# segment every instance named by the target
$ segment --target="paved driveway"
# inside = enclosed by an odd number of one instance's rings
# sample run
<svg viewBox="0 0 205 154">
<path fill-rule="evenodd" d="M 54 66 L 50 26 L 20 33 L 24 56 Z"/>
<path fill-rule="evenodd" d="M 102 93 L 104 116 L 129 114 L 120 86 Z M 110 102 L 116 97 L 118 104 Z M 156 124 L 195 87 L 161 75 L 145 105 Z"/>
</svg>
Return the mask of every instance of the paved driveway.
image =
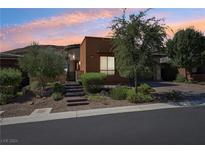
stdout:
<svg viewBox="0 0 205 154">
<path fill-rule="evenodd" d="M 205 107 L 185 107 L 187 108 L 164 109 L 152 111 L 125 113 L 86 117 L 56 120 L 11 125 L 1 126 L 1 138 L 2 144 L 205 144 Z"/>
<path fill-rule="evenodd" d="M 169 92 L 173 90 L 180 91 L 185 97 L 186 98 L 182 101 L 177 102 L 178 105 L 183 105 L 187 106 L 194 105 L 205 104 L 205 85 L 193 84 L 182 83 L 166 82 L 149 82 L 149 83 L 156 91 L 156 92 L 160 93 L 164 93 Z"/>
</svg>

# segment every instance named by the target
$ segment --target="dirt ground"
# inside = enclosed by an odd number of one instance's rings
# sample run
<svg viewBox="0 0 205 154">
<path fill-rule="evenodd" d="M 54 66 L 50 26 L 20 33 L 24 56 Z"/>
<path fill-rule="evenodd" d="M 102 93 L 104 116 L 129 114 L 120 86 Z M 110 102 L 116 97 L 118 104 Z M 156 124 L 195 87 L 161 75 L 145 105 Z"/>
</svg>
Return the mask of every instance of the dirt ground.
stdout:
<svg viewBox="0 0 205 154">
<path fill-rule="evenodd" d="M 122 100 L 118 101 L 117 100 L 113 100 L 109 98 L 99 101 L 88 101 L 90 102 L 89 105 L 68 106 L 67 107 L 68 102 L 67 104 L 68 97 L 64 97 L 63 99 L 59 101 L 55 101 L 50 97 L 40 98 L 38 99 L 34 97 L 24 96 L 19 96 L 13 100 L 13 103 L 8 104 L 0 106 L 0 111 L 4 111 L 1 115 L 2 118 L 8 117 L 21 116 L 26 115 L 30 115 L 35 109 L 46 108 L 52 108 L 52 109 L 51 113 L 58 112 L 71 111 L 82 110 L 99 108 L 114 107 L 120 106 L 124 106 L 137 105 L 132 103 L 131 103 L 126 100 Z M 26 99 L 24 98 L 27 97 Z"/>
</svg>

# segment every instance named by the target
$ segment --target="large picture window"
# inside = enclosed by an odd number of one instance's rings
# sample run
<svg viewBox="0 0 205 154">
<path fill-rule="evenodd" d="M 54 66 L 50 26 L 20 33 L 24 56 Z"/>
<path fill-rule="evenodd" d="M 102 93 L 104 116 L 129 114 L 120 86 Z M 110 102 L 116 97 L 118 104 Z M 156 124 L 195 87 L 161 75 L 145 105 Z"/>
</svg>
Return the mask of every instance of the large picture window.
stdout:
<svg viewBox="0 0 205 154">
<path fill-rule="evenodd" d="M 103 73 L 107 74 L 108 75 L 114 75 L 115 73 L 115 61 L 114 57 L 108 56 L 100 56 L 100 72 Z"/>
</svg>

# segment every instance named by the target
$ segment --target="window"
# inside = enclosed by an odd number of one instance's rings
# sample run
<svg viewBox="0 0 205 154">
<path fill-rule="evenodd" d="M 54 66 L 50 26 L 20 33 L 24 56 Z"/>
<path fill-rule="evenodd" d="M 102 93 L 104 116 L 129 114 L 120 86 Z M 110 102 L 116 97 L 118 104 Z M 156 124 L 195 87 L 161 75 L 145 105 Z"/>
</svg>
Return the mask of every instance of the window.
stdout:
<svg viewBox="0 0 205 154">
<path fill-rule="evenodd" d="M 103 73 L 107 74 L 108 75 L 114 75 L 115 73 L 115 62 L 114 57 L 108 56 L 100 56 L 100 72 Z"/>
</svg>

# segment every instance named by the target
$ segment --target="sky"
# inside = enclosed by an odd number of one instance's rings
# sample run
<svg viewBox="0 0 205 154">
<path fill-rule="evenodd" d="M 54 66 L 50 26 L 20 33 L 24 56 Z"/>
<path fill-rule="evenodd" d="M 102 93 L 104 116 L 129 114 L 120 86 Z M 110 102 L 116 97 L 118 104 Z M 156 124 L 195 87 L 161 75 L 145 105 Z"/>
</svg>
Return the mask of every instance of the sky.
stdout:
<svg viewBox="0 0 205 154">
<path fill-rule="evenodd" d="M 24 47 L 30 44 L 34 41 L 38 42 L 40 44 L 65 45 L 77 43 L 81 43 L 84 37 L 86 36 L 109 37 L 111 34 L 109 27 L 112 23 L 112 19 L 117 16 L 118 17 L 122 15 L 122 9 L 67 9 L 55 9 L 51 8 L 43 9 L 19 9 L 0 9 L 0 52 L 6 51 L 12 49 Z M 158 18 L 163 18 L 165 24 L 172 28 L 173 32 L 167 31 L 167 33 L 171 38 L 174 32 L 178 31 L 177 30 L 193 26 L 196 29 L 204 33 L 205 33 L 205 9 L 151 9 L 148 13 L 149 17 L 155 16 Z M 126 14 L 139 13 L 137 12 L 144 9 L 132 9 L 127 9 Z"/>
</svg>

